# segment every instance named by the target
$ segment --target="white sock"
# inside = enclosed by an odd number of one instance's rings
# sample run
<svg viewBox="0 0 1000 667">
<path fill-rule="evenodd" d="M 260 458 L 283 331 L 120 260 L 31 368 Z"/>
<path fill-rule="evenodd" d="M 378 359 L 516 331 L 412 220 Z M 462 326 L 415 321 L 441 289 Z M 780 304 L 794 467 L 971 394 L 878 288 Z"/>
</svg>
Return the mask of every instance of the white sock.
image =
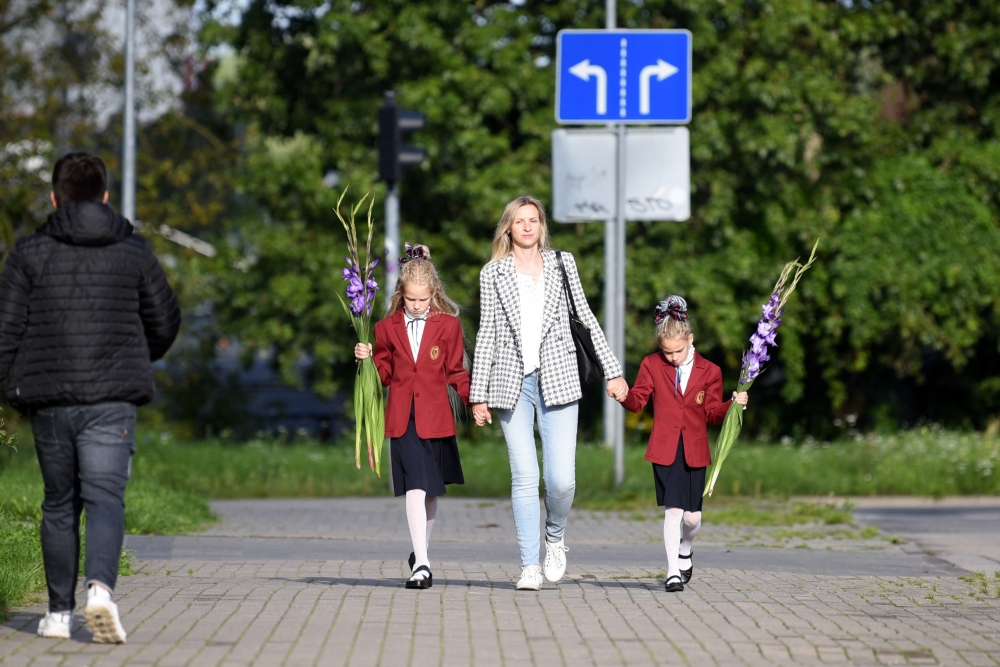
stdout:
<svg viewBox="0 0 1000 667">
<path fill-rule="evenodd" d="M 93 599 L 97 599 L 107 601 L 111 601 L 111 594 L 105 587 L 94 584 L 91 584 L 88 588 L 88 600 Z"/>
<path fill-rule="evenodd" d="M 667 557 L 668 569 L 667 575 L 668 579 L 672 576 L 680 576 L 678 560 L 679 548 L 681 536 L 681 526 L 684 513 L 682 509 L 670 507 L 665 509 L 664 530 L 664 543 Z"/>
<path fill-rule="evenodd" d="M 699 531 L 701 526 L 701 511 L 697 512 L 684 512 L 683 516 L 682 531 L 682 536 L 679 549 L 680 558 L 686 560 L 690 557 L 693 546 L 693 540 Z M 688 569 L 691 563 L 686 563 L 684 569 Z"/>
<path fill-rule="evenodd" d="M 406 513 L 415 559 L 414 569 L 422 565 L 429 566 L 427 551 L 427 527 L 426 492 L 422 490 L 411 490 L 406 492 Z M 420 578 L 426 577 L 426 573 L 420 572 Z"/>
<path fill-rule="evenodd" d="M 428 496 L 425 501 L 426 521 L 427 522 L 426 537 L 427 548 L 429 552 L 430 541 L 438 507 L 438 497 L 434 496 Z"/>
</svg>

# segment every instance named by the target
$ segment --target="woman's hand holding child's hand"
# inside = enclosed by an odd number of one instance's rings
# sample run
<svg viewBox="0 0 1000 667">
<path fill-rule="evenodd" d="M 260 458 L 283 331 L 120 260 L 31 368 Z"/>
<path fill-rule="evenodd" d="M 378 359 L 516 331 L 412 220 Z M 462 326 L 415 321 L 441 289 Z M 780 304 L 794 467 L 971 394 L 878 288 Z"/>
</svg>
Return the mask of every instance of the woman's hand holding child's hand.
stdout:
<svg viewBox="0 0 1000 667">
<path fill-rule="evenodd" d="M 371 354 L 373 348 L 371 344 L 359 343 L 355 345 L 355 356 L 357 360 L 362 360 L 368 358 Z"/>
<path fill-rule="evenodd" d="M 748 403 L 748 392 L 740 392 L 738 393 L 734 391 L 732 400 L 739 404 L 745 408 Z"/>
<path fill-rule="evenodd" d="M 472 411 L 474 420 L 477 426 L 484 426 L 487 422 L 491 424 L 492 422 L 491 414 L 487 403 L 478 403 L 472 405 Z"/>
<path fill-rule="evenodd" d="M 607 393 L 609 397 L 612 397 L 619 402 L 624 401 L 629 391 L 627 382 L 621 376 L 608 381 L 607 386 Z"/>
</svg>

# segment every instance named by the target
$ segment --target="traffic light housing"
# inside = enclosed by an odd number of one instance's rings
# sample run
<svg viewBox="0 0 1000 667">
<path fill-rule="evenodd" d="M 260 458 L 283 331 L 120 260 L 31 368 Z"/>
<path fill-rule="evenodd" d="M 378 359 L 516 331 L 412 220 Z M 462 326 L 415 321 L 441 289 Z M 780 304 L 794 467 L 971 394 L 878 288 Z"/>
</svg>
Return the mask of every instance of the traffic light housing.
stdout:
<svg viewBox="0 0 1000 667">
<path fill-rule="evenodd" d="M 400 180 L 402 167 L 420 164 L 425 159 L 426 149 L 419 147 L 402 144 L 402 133 L 422 129 L 425 124 L 425 113 L 401 110 L 395 105 L 395 93 L 388 90 L 385 94 L 385 104 L 379 108 L 378 116 L 379 126 L 378 146 L 379 154 L 379 178 L 392 186 Z"/>
</svg>

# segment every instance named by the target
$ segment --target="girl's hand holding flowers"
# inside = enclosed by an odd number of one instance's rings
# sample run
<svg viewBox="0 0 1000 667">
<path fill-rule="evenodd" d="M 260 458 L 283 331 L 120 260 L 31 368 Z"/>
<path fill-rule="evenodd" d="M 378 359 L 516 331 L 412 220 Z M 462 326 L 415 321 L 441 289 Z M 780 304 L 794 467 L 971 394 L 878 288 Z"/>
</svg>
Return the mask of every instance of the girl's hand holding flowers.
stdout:
<svg viewBox="0 0 1000 667">
<path fill-rule="evenodd" d="M 741 392 L 737 392 L 733 392 L 732 400 L 745 408 L 748 403 L 748 392 L 745 391 Z"/>
<path fill-rule="evenodd" d="M 371 356 L 373 347 L 372 344 L 358 343 L 355 347 L 354 353 L 357 360 L 363 360 Z"/>
</svg>

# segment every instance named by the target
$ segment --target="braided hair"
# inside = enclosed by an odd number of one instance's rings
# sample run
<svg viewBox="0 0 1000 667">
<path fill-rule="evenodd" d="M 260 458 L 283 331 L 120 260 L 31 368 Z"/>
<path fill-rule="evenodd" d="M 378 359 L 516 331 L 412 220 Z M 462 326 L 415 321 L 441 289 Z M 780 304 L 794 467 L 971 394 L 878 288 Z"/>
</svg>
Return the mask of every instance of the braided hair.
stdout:
<svg viewBox="0 0 1000 667">
<path fill-rule="evenodd" d="M 654 320 L 658 340 L 671 339 L 682 336 L 686 337 L 692 335 L 686 299 L 678 295 L 670 295 L 656 306 L 654 310 Z"/>
</svg>

